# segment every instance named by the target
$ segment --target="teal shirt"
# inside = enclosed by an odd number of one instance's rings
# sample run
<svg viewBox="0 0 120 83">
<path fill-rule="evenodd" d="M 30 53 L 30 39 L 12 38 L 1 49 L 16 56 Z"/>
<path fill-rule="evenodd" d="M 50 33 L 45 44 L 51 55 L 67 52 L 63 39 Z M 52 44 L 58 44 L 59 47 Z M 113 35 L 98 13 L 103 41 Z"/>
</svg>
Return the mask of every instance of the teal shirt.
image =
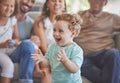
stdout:
<svg viewBox="0 0 120 83">
<path fill-rule="evenodd" d="M 74 73 L 69 72 L 63 65 L 62 63 L 57 60 L 57 52 L 63 48 L 64 48 L 66 54 L 69 59 L 79 66 L 79 67 L 80 69 L 81 67 L 81 66 L 83 62 L 83 51 L 74 41 L 74 43 L 66 47 L 62 47 L 58 46 L 54 43 L 49 46 L 48 51 L 45 56 L 45 58 L 47 58 L 49 60 L 51 69 L 52 79 L 52 83 L 82 83 L 81 74 L 80 76 L 81 72 L 79 68 L 79 70 L 78 72 Z"/>
</svg>

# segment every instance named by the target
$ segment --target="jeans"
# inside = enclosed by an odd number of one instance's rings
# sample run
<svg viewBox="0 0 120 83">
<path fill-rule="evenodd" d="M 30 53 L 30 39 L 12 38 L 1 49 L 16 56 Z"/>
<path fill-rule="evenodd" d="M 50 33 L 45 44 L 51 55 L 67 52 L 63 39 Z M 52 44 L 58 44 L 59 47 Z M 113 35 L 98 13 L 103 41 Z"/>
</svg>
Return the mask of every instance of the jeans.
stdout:
<svg viewBox="0 0 120 83">
<path fill-rule="evenodd" d="M 20 83 L 33 83 L 32 77 L 33 77 L 34 66 L 34 62 L 31 57 L 31 53 L 32 55 L 35 51 L 35 49 L 32 43 L 28 41 L 23 41 L 10 56 L 11 60 L 12 58 L 13 63 L 19 63 L 19 69 L 20 67 L 19 72 Z"/>
<path fill-rule="evenodd" d="M 118 50 L 114 50 L 115 54 L 114 66 L 112 78 L 112 82 L 110 83 L 120 83 L 120 52 Z"/>
<path fill-rule="evenodd" d="M 106 50 L 103 50 L 89 54 L 85 56 L 84 61 L 83 63 L 81 73 L 82 71 L 82 76 L 84 76 L 88 79 L 92 81 L 92 83 L 120 83 L 120 69 L 119 71 L 120 67 L 120 54 L 118 50 L 114 49 L 110 49 Z"/>
</svg>

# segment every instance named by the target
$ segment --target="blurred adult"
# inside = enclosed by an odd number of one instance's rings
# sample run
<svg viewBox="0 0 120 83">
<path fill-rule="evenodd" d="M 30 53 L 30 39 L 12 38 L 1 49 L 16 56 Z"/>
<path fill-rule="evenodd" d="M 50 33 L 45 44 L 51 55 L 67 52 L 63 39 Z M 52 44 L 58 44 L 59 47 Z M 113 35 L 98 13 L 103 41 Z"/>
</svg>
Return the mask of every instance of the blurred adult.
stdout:
<svg viewBox="0 0 120 83">
<path fill-rule="evenodd" d="M 19 35 L 21 42 L 21 43 L 17 48 L 10 56 L 13 62 L 15 63 L 19 63 L 19 79 L 20 83 L 33 83 L 33 78 L 34 66 L 34 62 L 31 58 L 31 54 L 35 53 L 35 48 L 31 42 L 29 41 L 23 41 L 30 38 L 32 34 L 32 30 L 34 22 L 30 17 L 25 14 L 30 11 L 32 9 L 35 2 L 35 0 L 17 0 L 18 5 L 18 9 L 16 15 L 17 20 L 18 24 L 18 29 Z"/>
<path fill-rule="evenodd" d="M 88 0 L 89 4 L 90 4 L 90 8 L 89 9 L 84 11 L 80 11 L 78 14 L 83 18 L 83 22 L 81 32 L 77 38 L 75 38 L 75 41 L 83 48 L 84 52 L 84 62 L 82 68 L 82 75 L 86 77 L 88 79 L 92 81 L 92 83 L 120 83 L 120 63 L 120 52 L 116 49 L 115 48 L 115 44 L 113 38 L 113 33 L 116 31 L 120 31 L 120 17 L 114 14 L 113 14 L 106 12 L 103 11 L 103 7 L 107 4 L 108 0 Z"/>
<path fill-rule="evenodd" d="M 29 10 L 30 12 L 33 7 L 35 3 L 35 0 L 19 0 L 17 1 L 18 3 L 18 10 L 16 15 L 18 23 L 18 28 L 20 39 L 23 40 L 29 39 L 31 37 L 34 23 L 34 21 L 31 17 L 26 14 L 27 12 L 28 14 Z"/>
</svg>

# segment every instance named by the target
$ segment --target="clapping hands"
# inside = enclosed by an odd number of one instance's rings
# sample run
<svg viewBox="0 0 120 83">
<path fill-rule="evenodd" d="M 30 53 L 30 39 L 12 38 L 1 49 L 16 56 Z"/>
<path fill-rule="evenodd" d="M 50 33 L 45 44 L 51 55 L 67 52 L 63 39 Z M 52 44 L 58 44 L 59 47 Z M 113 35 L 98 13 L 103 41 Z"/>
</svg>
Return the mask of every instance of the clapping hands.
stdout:
<svg viewBox="0 0 120 83">
<path fill-rule="evenodd" d="M 40 49 L 39 49 L 37 54 L 32 54 L 31 58 L 37 63 L 35 64 L 37 64 L 43 61 L 43 57 L 44 58 L 42 53 Z"/>
<path fill-rule="evenodd" d="M 68 59 L 68 57 L 67 57 L 65 52 L 64 49 L 59 50 L 61 51 L 58 51 L 57 57 L 58 55 L 57 60 L 63 63 L 65 63 Z"/>
</svg>

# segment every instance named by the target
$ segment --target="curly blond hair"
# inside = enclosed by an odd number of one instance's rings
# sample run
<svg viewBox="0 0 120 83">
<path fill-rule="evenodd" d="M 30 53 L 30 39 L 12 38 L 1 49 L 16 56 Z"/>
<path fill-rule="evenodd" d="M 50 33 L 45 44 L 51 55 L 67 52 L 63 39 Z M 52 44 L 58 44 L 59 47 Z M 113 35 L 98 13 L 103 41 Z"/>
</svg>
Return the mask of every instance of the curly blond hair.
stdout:
<svg viewBox="0 0 120 83">
<path fill-rule="evenodd" d="M 76 35 L 74 36 L 78 36 L 78 35 L 80 32 L 82 22 L 82 18 L 77 14 L 63 13 L 65 14 L 57 15 L 55 19 L 57 20 L 55 21 L 62 21 L 60 20 L 67 21 L 69 24 L 69 29 L 72 31 L 76 31 Z"/>
</svg>

